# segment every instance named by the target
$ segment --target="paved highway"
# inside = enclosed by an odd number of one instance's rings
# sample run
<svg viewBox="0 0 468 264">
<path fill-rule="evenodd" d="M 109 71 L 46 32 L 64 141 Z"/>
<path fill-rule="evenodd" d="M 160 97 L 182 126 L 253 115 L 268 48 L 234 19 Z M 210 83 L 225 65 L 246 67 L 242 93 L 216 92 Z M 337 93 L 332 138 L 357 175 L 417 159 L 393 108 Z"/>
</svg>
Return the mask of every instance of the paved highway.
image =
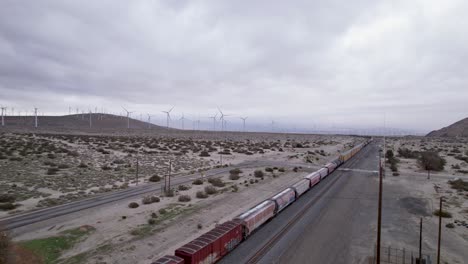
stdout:
<svg viewBox="0 0 468 264">
<path fill-rule="evenodd" d="M 357 263 L 364 263 L 367 256 L 372 254 L 375 240 L 375 231 L 377 196 L 377 181 L 378 153 L 379 147 L 375 143 L 368 146 L 338 170 L 326 178 L 318 185 L 308 192 L 255 233 L 220 262 L 224 263 L 318 263 L 322 264 Z"/>
</svg>

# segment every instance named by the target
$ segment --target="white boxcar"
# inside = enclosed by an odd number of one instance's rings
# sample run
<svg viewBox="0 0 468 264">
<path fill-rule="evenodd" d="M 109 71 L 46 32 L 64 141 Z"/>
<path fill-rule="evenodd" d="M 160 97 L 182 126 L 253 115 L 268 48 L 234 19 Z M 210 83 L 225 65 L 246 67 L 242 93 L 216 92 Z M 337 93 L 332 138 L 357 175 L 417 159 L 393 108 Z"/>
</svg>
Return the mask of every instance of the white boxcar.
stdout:
<svg viewBox="0 0 468 264">
<path fill-rule="evenodd" d="M 291 187 L 295 190 L 296 194 L 296 198 L 297 198 L 304 193 L 310 188 L 310 180 L 306 179 L 303 179 L 297 182 L 293 185 Z"/>
<path fill-rule="evenodd" d="M 328 170 L 328 174 L 331 174 L 336 168 L 337 167 L 335 163 L 329 162 L 331 163 L 327 163 L 325 166 L 325 168 L 329 169 Z"/>
<path fill-rule="evenodd" d="M 276 204 L 273 200 L 267 200 L 252 208 L 235 218 L 236 219 L 241 220 L 244 227 L 244 235 L 245 237 L 249 235 L 264 223 L 274 216 L 275 212 Z"/>
<path fill-rule="evenodd" d="M 321 179 L 325 178 L 328 174 L 328 170 L 327 168 L 323 168 L 319 170 L 318 171 L 319 175 L 320 174 Z"/>
<path fill-rule="evenodd" d="M 316 172 L 314 172 L 310 174 L 305 176 L 304 178 L 309 180 L 310 182 L 310 188 L 314 186 L 320 182 L 320 174 L 317 170 Z"/>
<path fill-rule="evenodd" d="M 271 198 L 276 204 L 276 212 L 274 213 L 278 213 L 290 204 L 295 201 L 295 191 L 291 188 L 287 188 L 274 196 Z"/>
</svg>

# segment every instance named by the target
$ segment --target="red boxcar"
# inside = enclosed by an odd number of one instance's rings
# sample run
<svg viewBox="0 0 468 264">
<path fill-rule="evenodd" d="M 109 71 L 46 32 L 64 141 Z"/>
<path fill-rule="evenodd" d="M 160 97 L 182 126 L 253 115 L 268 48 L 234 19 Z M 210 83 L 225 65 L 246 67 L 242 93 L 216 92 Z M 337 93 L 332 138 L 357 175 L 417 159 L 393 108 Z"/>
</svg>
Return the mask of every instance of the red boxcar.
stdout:
<svg viewBox="0 0 468 264">
<path fill-rule="evenodd" d="M 176 250 L 175 255 L 183 259 L 185 264 L 207 264 L 214 263 L 220 259 L 239 244 L 242 240 L 243 236 L 241 222 L 235 220 L 226 222 L 218 226 Z"/>
<path fill-rule="evenodd" d="M 275 213 L 278 213 L 288 206 L 290 204 L 295 201 L 296 196 L 295 195 L 295 191 L 291 188 L 287 188 L 274 196 L 271 198 L 276 204 L 276 208 Z"/>
<path fill-rule="evenodd" d="M 251 234 L 255 230 L 263 224 L 274 216 L 276 206 L 275 202 L 270 200 L 266 200 L 245 212 L 234 219 L 239 220 L 242 222 L 244 238 Z"/>
<path fill-rule="evenodd" d="M 310 182 L 310 186 L 311 188 L 320 182 L 321 176 L 320 178 L 320 174 L 317 170 L 316 172 L 314 172 L 310 174 L 305 176 L 304 178 L 309 180 Z"/>
<path fill-rule="evenodd" d="M 184 260 L 182 258 L 175 256 L 170 255 L 166 255 L 151 263 L 154 264 L 184 264 Z"/>
</svg>

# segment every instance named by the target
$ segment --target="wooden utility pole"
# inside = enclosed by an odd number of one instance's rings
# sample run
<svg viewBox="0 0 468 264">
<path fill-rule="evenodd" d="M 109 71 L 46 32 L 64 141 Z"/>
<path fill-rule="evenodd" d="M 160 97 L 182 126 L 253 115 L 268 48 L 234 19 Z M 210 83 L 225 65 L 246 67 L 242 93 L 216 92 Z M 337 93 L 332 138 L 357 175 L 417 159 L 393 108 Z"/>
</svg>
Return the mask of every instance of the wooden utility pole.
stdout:
<svg viewBox="0 0 468 264">
<path fill-rule="evenodd" d="M 137 152 L 136 163 L 136 185 L 138 185 L 139 168 L 139 159 L 138 154 Z"/>
<path fill-rule="evenodd" d="M 419 246 L 419 259 L 418 263 L 422 264 L 422 216 L 420 219 L 420 231 Z"/>
<path fill-rule="evenodd" d="M 377 260 L 376 264 L 380 264 L 381 244 L 381 221 L 382 201 L 382 173 L 383 171 L 381 159 L 381 155 L 379 153 L 379 189 L 378 208 L 378 218 L 377 237 Z"/>
<path fill-rule="evenodd" d="M 171 181 L 170 183 L 171 179 L 171 166 L 172 168 L 171 164 L 172 164 L 170 159 L 169 164 L 169 173 L 168 177 L 169 175 L 168 186 L 169 184 L 168 189 L 169 192 L 171 190 L 170 185 L 171 187 Z"/>
<path fill-rule="evenodd" d="M 441 234 L 442 216 L 442 202 L 443 198 L 441 196 L 440 198 L 439 221 L 438 239 L 438 243 L 437 260 L 437 264 L 440 264 L 440 258 L 441 240 Z"/>
</svg>

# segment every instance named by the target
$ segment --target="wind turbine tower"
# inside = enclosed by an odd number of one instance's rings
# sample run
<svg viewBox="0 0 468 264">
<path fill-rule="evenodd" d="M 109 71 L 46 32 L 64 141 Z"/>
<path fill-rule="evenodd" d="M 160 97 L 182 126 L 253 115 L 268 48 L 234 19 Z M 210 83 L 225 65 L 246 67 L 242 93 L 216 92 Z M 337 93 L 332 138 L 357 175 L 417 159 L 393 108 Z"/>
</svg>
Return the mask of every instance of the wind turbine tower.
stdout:
<svg viewBox="0 0 468 264">
<path fill-rule="evenodd" d="M 147 120 L 148 124 L 148 129 L 152 128 L 151 127 L 151 125 L 150 121 L 151 123 L 151 118 L 150 114 L 147 114 L 148 118 L 148 122 Z"/>
<path fill-rule="evenodd" d="M 216 129 L 216 122 L 217 112 L 214 116 L 208 117 L 212 119 L 213 119 L 213 131 L 217 130 Z"/>
<path fill-rule="evenodd" d="M 245 124 L 246 120 L 246 119 L 249 117 L 241 117 L 239 118 L 243 120 L 243 132 L 247 131 L 245 130 L 246 126 Z"/>
<path fill-rule="evenodd" d="M 183 121 L 182 122 L 182 130 L 184 130 L 184 121 L 187 119 L 184 117 L 184 113 L 182 113 L 182 116 L 179 120 Z"/>
<path fill-rule="evenodd" d="M 4 115 L 6 112 L 6 107 L 0 107 L 1 111 L 1 125 L 4 126 Z"/>
<path fill-rule="evenodd" d="M 35 120 L 35 128 L 39 127 L 38 126 L 37 112 L 38 108 L 36 107 L 34 108 Z"/>
<path fill-rule="evenodd" d="M 218 109 L 221 114 L 221 117 L 220 118 L 222 126 L 221 131 L 224 131 L 225 125 L 226 124 L 225 121 L 224 117 L 228 116 L 230 115 L 225 115 L 221 110 L 218 106 Z"/>
<path fill-rule="evenodd" d="M 90 109 L 89 114 L 89 126 L 91 129 L 92 125 L 92 113 Z"/>
<path fill-rule="evenodd" d="M 173 106 L 170 110 L 166 111 L 161 111 L 164 113 L 166 113 L 166 126 L 168 130 L 169 128 L 169 120 L 171 119 L 170 114 L 170 113 L 174 108 Z"/>
<path fill-rule="evenodd" d="M 127 115 L 127 129 L 131 128 L 130 127 L 130 114 L 134 112 L 132 112 L 128 111 L 128 110 L 123 107 L 121 107 L 125 110 L 123 111 L 126 111 Z"/>
</svg>

